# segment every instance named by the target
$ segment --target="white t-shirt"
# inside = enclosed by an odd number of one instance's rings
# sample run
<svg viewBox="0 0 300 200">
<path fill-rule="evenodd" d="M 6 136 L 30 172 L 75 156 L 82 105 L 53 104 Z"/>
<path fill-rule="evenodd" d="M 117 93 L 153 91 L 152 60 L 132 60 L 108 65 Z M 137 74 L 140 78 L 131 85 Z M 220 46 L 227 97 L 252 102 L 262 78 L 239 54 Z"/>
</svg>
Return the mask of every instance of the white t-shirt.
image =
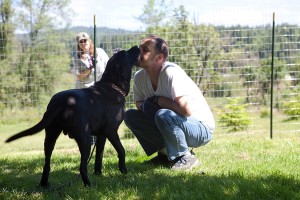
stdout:
<svg viewBox="0 0 300 200">
<path fill-rule="evenodd" d="M 154 95 L 159 96 L 163 96 L 169 98 L 173 100 L 177 97 L 181 96 L 185 96 L 187 98 L 192 110 L 192 116 L 199 120 L 209 128 L 213 132 L 215 127 L 215 123 L 213 115 L 201 91 L 194 82 L 185 72 L 182 68 L 175 64 L 170 62 L 166 62 L 163 66 L 161 71 L 159 77 L 158 83 L 156 91 L 154 91 L 151 82 L 150 78 L 146 70 L 142 69 L 136 72 L 134 76 L 133 93 L 135 101 L 143 101 L 150 97 Z"/>
</svg>

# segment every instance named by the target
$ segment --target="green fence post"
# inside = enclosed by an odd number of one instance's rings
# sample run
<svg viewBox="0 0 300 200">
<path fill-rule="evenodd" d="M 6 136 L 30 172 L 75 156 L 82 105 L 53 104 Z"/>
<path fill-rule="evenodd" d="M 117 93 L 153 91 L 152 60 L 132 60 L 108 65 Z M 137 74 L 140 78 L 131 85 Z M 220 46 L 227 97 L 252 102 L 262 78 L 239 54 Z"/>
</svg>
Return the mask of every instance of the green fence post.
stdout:
<svg viewBox="0 0 300 200">
<path fill-rule="evenodd" d="M 275 27 L 275 12 L 273 12 L 273 19 L 272 36 L 272 53 L 271 70 L 271 94 L 270 111 L 270 137 L 272 140 L 273 134 L 273 89 L 274 73 L 274 43 Z"/>
<path fill-rule="evenodd" d="M 97 75 L 96 68 L 97 70 L 96 65 L 96 57 L 97 59 L 96 55 L 97 57 L 96 48 L 96 17 L 94 14 L 94 58 L 93 62 L 94 70 L 94 82 L 98 81 L 96 79 L 96 73 Z"/>
</svg>

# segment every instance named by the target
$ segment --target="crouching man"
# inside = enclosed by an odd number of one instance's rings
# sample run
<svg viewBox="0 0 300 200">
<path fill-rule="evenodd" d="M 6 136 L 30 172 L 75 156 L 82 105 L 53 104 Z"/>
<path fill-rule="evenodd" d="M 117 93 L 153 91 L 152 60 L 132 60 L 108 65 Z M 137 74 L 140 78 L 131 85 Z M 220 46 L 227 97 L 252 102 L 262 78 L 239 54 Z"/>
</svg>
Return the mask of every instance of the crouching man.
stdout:
<svg viewBox="0 0 300 200">
<path fill-rule="evenodd" d="M 192 168 L 198 164 L 198 160 L 190 148 L 195 148 L 207 144 L 212 138 L 212 134 L 215 127 L 214 117 L 208 105 L 199 88 L 180 66 L 167 61 L 169 51 L 169 47 L 165 40 L 155 35 L 151 35 L 142 40 L 140 45 L 141 55 L 137 66 L 142 68 L 134 75 L 133 92 L 137 109 L 130 109 L 126 111 L 124 120 L 126 124 L 136 137 L 144 150 L 148 156 L 158 152 L 158 159 L 166 159 L 173 163 L 171 169 L 175 170 L 180 169 L 186 170 Z"/>
</svg>

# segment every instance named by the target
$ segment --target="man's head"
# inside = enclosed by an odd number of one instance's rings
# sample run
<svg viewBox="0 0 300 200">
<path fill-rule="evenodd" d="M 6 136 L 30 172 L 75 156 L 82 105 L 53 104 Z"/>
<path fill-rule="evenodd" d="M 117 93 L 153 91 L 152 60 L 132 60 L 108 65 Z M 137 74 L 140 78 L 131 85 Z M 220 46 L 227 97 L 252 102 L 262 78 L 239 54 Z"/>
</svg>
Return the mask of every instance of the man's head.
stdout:
<svg viewBox="0 0 300 200">
<path fill-rule="evenodd" d="M 168 57 L 169 49 L 167 42 L 158 36 L 156 35 L 149 35 L 149 36 L 143 39 L 140 45 L 141 54 L 141 58 L 139 64 L 140 67 L 146 68 L 149 66 L 157 64 L 161 64 L 165 62 L 166 61 Z"/>
<path fill-rule="evenodd" d="M 165 60 L 167 59 L 169 52 L 169 48 L 167 42 L 163 39 L 156 35 L 153 35 L 153 34 L 143 39 L 142 43 L 147 40 L 151 40 L 154 43 L 156 52 L 158 54 L 163 54 Z"/>
</svg>

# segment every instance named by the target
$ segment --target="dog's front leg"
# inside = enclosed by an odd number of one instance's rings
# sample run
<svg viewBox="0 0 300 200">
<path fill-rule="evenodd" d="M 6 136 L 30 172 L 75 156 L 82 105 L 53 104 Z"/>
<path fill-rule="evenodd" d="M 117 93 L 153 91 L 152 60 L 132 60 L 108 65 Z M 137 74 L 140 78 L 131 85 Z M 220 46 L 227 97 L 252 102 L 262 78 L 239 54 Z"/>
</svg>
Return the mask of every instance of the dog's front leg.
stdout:
<svg viewBox="0 0 300 200">
<path fill-rule="evenodd" d="M 103 156 L 104 147 L 106 142 L 106 136 L 103 134 L 99 135 L 101 136 L 97 136 L 96 147 L 96 152 L 94 168 L 94 174 L 99 175 L 103 174 L 102 173 Z"/>
<path fill-rule="evenodd" d="M 115 131 L 113 132 L 107 136 L 109 140 L 116 150 L 118 154 L 119 162 L 119 169 L 121 172 L 121 173 L 125 174 L 127 173 L 127 169 L 125 163 L 125 150 L 121 142 L 118 134 L 117 131 Z"/>
</svg>

